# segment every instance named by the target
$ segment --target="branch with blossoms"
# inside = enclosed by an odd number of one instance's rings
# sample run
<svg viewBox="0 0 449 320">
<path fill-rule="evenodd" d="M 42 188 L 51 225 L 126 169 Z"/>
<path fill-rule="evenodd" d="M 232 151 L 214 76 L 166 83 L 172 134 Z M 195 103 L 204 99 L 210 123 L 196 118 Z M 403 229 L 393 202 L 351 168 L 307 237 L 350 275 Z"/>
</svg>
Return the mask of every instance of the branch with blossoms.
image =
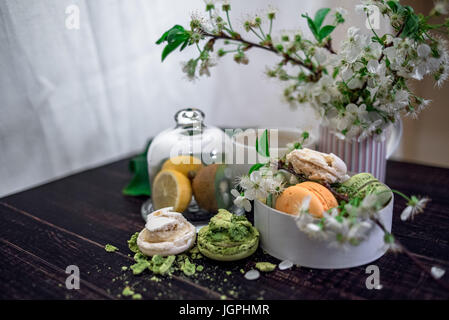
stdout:
<svg viewBox="0 0 449 320">
<path fill-rule="evenodd" d="M 447 78 L 449 57 L 446 42 L 435 33 L 442 32 L 448 34 L 449 20 L 441 24 L 431 24 L 433 17 L 448 14 L 447 1 L 438 1 L 429 15 L 416 14 L 411 6 L 400 5 L 399 1 L 362 0 L 355 10 L 369 20 L 375 9 L 390 22 L 393 33 L 380 34 L 372 27 L 368 36 L 355 27 L 349 28 L 346 39 L 342 43 L 340 51 L 336 52 L 332 46 L 332 32 L 345 21 L 346 10 L 324 8 L 317 11 L 313 18 L 306 14 L 301 15 L 307 22 L 312 37 L 305 36 L 301 31 L 273 34 L 273 26 L 278 15 L 277 10 L 270 8 L 263 14 L 249 16 L 237 30 L 231 20 L 231 4 L 227 1 L 218 1 L 206 0 L 205 15 L 192 14 L 189 31 L 178 25 L 164 33 L 157 43 L 166 45 L 162 54 L 162 60 L 179 47 L 181 51 L 188 46 L 195 46 L 199 54 L 185 63 L 183 69 L 189 79 L 193 80 L 200 76 L 210 76 L 210 68 L 217 64 L 213 51 L 219 58 L 231 55 L 236 63 L 249 64 L 248 52 L 252 49 L 260 49 L 273 53 L 280 60 L 264 71 L 268 77 L 277 79 L 285 84 L 283 95 L 286 102 L 293 107 L 305 103 L 311 105 L 322 119 L 323 123 L 342 138 L 361 140 L 372 135 L 380 135 L 390 124 L 395 122 L 403 115 L 415 118 L 431 102 L 416 95 L 408 86 L 409 79 L 421 80 L 428 75 L 433 77 L 437 86 L 441 86 Z M 215 50 L 218 45 L 223 46 Z"/>
</svg>

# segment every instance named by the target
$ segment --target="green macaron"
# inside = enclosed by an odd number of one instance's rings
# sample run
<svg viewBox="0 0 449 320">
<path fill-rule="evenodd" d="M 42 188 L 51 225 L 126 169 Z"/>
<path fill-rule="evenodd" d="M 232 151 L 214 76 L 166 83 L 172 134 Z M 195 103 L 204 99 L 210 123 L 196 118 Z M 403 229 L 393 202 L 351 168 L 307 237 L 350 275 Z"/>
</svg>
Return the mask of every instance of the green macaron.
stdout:
<svg viewBox="0 0 449 320">
<path fill-rule="evenodd" d="M 368 173 L 360 173 L 353 176 L 342 184 L 339 191 L 347 194 L 349 198 L 353 198 L 357 197 L 363 199 L 366 195 L 371 194 L 377 194 L 380 202 L 382 206 L 385 206 L 390 200 L 392 196 L 392 193 L 390 188 L 375 178 L 372 174 Z"/>
<path fill-rule="evenodd" d="M 219 213 L 212 218 L 207 226 L 200 229 L 197 240 L 199 251 L 205 256 L 213 260 L 226 261 L 233 261 L 243 259 L 251 255 L 257 250 L 259 242 L 259 232 L 245 217 L 235 215 L 223 209 L 219 209 Z"/>
</svg>

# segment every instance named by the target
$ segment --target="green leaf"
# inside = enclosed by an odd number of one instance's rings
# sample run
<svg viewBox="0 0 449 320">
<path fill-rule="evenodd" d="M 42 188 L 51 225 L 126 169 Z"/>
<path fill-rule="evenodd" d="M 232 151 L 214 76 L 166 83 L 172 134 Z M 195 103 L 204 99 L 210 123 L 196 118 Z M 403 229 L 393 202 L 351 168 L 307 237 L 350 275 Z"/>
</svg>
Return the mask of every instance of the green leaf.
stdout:
<svg viewBox="0 0 449 320">
<path fill-rule="evenodd" d="M 301 135 L 303 139 L 303 141 L 309 138 L 310 135 L 309 134 L 307 131 L 304 131 Z"/>
<path fill-rule="evenodd" d="M 167 44 L 162 53 L 162 61 L 164 61 L 167 56 L 176 49 L 182 44 L 183 44 L 183 48 L 182 46 L 180 50 L 181 52 L 185 47 L 187 45 L 184 45 L 187 40 L 188 43 L 189 39 L 187 35 L 187 39 L 185 36 L 179 36 L 175 38 L 172 38 L 173 40 Z"/>
<path fill-rule="evenodd" d="M 143 153 L 131 159 L 129 165 L 129 170 L 133 173 L 133 177 L 129 183 L 122 191 L 123 194 L 129 196 L 150 196 L 151 192 L 149 182 L 147 162 L 147 152 L 149 144 L 148 144 L 145 149 Z"/>
<path fill-rule="evenodd" d="M 321 26 L 325 18 L 331 10 L 330 8 L 323 8 L 321 9 L 320 9 L 316 12 L 314 20 L 314 24 L 318 30 Z"/>
<path fill-rule="evenodd" d="M 273 205 L 273 194 L 269 194 L 266 199 L 266 202 L 267 206 L 271 207 L 272 209 Z"/>
<path fill-rule="evenodd" d="M 183 28 L 181 25 L 176 25 L 164 33 L 161 37 L 155 44 L 160 44 L 164 42 L 168 42 L 164 49 L 162 53 L 162 61 L 164 61 L 167 56 L 176 49 L 181 46 L 180 52 L 181 51 L 190 44 L 190 33 Z"/>
<path fill-rule="evenodd" d="M 249 176 L 252 172 L 259 170 L 261 167 L 265 166 L 265 164 L 257 163 L 253 165 L 250 169 L 248 173 Z"/>
<path fill-rule="evenodd" d="M 169 30 L 165 32 L 156 42 L 157 45 L 158 43 L 158 45 L 164 42 L 165 41 L 166 41 L 167 36 L 169 32 Z"/>
<path fill-rule="evenodd" d="M 189 39 L 185 40 L 185 41 L 182 45 L 180 49 L 180 51 L 182 51 L 188 46 L 190 41 L 189 40 L 191 39 Z"/>
<path fill-rule="evenodd" d="M 268 130 L 266 129 L 259 140 L 256 140 L 256 151 L 261 155 L 265 157 L 269 157 L 270 155 L 269 151 Z"/>
<path fill-rule="evenodd" d="M 397 1 L 387 1 L 387 5 L 391 8 L 394 13 L 397 13 L 398 9 L 399 9 L 400 5 Z"/>
<path fill-rule="evenodd" d="M 405 22 L 405 26 L 403 31 L 401 35 L 403 37 L 413 37 L 413 39 L 415 34 L 419 29 L 419 21 L 418 17 L 414 14 L 412 14 L 408 16 Z"/>
<path fill-rule="evenodd" d="M 385 233 L 384 236 L 384 242 L 390 244 L 394 243 L 395 240 L 393 235 L 390 233 Z"/>
<path fill-rule="evenodd" d="M 319 40 L 318 33 L 318 29 L 315 24 L 315 23 L 307 14 L 303 14 L 302 17 L 306 18 L 308 23 L 309 28 L 316 39 Z"/>
<path fill-rule="evenodd" d="M 169 43 L 176 41 L 181 38 L 185 38 L 189 37 L 189 33 L 186 31 L 181 27 L 182 29 L 177 28 L 173 27 L 169 32 L 166 38 L 166 41 Z"/>
<path fill-rule="evenodd" d="M 161 60 L 164 61 L 167 56 L 178 47 L 180 46 L 183 41 L 177 41 L 175 42 L 174 42 L 167 44 L 162 53 L 162 55 Z"/>
<path fill-rule="evenodd" d="M 320 41 L 321 41 L 331 34 L 334 31 L 335 27 L 336 26 L 330 25 L 325 25 L 319 32 L 319 37 Z"/>
<path fill-rule="evenodd" d="M 175 25 L 175 26 L 168 30 L 162 35 L 160 39 L 157 40 L 156 44 L 162 44 L 160 43 L 165 42 L 170 31 L 174 30 L 175 29 L 179 30 L 184 31 L 184 29 L 183 27 L 179 25 Z"/>
</svg>

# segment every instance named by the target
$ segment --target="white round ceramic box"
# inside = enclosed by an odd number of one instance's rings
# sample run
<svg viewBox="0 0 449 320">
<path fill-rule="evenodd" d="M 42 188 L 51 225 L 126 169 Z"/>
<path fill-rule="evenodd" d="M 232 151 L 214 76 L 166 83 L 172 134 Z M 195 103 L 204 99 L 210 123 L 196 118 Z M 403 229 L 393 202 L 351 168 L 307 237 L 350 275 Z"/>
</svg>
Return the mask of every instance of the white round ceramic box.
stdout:
<svg viewBox="0 0 449 320">
<path fill-rule="evenodd" d="M 270 255 L 281 260 L 288 260 L 298 265 L 306 267 L 322 269 L 332 269 L 349 268 L 367 264 L 376 260 L 382 256 L 386 251 L 384 244 L 384 233 L 378 226 L 374 226 L 366 239 L 356 246 L 350 246 L 346 249 L 342 248 L 329 247 L 329 242 L 312 239 L 298 229 L 295 221 L 295 217 L 272 208 L 257 200 L 254 202 L 254 225 L 259 230 L 261 247 Z M 388 231 L 391 231 L 393 211 L 394 197 L 390 201 L 379 213 L 380 218 Z"/>
</svg>

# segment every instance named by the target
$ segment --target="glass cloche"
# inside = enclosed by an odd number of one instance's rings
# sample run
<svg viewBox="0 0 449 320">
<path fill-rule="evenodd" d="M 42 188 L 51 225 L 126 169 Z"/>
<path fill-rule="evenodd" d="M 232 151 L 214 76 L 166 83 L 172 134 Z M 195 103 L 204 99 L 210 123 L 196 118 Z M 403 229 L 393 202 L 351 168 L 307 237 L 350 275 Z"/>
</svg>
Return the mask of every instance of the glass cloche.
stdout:
<svg viewBox="0 0 449 320">
<path fill-rule="evenodd" d="M 232 178 L 231 169 L 225 165 L 225 150 L 232 144 L 228 135 L 218 128 L 204 124 L 205 115 L 201 110 L 193 108 L 179 110 L 175 115 L 176 126 L 163 131 L 155 137 L 149 147 L 147 158 L 151 192 L 151 199 L 142 205 L 142 214 L 144 218 L 153 211 L 166 207 L 173 207 L 174 211 L 181 212 L 191 221 L 205 221 L 220 208 L 228 208 L 233 204 L 230 192 L 232 188 Z"/>
</svg>

